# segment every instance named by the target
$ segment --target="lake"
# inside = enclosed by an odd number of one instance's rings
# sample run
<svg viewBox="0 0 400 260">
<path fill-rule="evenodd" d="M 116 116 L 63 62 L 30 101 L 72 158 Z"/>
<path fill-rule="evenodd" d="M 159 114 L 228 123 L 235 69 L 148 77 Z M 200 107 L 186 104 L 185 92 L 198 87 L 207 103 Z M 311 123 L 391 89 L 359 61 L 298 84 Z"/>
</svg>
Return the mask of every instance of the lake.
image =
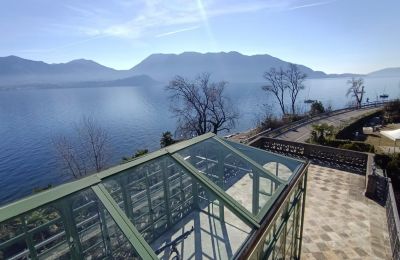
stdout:
<svg viewBox="0 0 400 260">
<path fill-rule="evenodd" d="M 62 164 L 58 158 L 51 139 L 58 135 L 72 136 L 74 132 L 74 125 L 84 116 L 91 116 L 106 130 L 111 138 L 112 164 L 120 163 L 122 157 L 131 155 L 138 149 L 146 148 L 152 150 L 159 148 L 159 140 L 163 131 L 174 131 L 176 122 L 169 110 L 168 96 L 163 86 L 145 87 L 126 87 L 38 89 L 32 89 L 0 91 L 0 205 L 30 194 L 34 188 L 47 186 L 49 184 L 55 185 L 70 180 L 70 176 L 63 174 Z M 225 92 L 237 107 L 241 117 L 234 132 L 243 131 L 253 127 L 257 116 L 261 114 L 264 103 L 272 107 L 272 111 L 278 112 L 274 99 L 261 90 L 262 83 L 251 84 L 229 84 Z M 303 99 L 317 99 L 322 101 L 325 105 L 329 104 L 334 108 L 341 108 L 351 100 L 345 96 L 347 87 L 346 83 L 347 79 L 339 78 L 337 79 L 311 79 L 306 82 L 307 87 L 298 97 L 300 109 L 305 112 L 308 108 L 303 103 Z M 399 78 L 365 78 L 365 85 L 366 95 L 371 101 L 375 101 L 377 96 L 385 91 L 391 99 L 400 96 Z"/>
</svg>

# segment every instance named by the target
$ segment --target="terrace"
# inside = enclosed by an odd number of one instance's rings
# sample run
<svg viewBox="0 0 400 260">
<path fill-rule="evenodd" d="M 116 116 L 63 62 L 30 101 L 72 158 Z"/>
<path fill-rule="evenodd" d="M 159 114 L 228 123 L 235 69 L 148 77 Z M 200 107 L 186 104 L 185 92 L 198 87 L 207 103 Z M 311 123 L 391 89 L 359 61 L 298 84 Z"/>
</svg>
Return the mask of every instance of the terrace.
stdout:
<svg viewBox="0 0 400 260">
<path fill-rule="evenodd" d="M 301 160 L 290 158 L 238 143 L 222 139 L 212 134 L 207 134 L 165 148 L 130 162 L 20 200 L 0 208 L 0 259 L 98 259 L 102 258 L 123 259 L 168 259 L 172 257 L 179 259 L 235 259 L 240 258 L 299 259 L 301 252 L 305 194 L 308 164 Z"/>
</svg>

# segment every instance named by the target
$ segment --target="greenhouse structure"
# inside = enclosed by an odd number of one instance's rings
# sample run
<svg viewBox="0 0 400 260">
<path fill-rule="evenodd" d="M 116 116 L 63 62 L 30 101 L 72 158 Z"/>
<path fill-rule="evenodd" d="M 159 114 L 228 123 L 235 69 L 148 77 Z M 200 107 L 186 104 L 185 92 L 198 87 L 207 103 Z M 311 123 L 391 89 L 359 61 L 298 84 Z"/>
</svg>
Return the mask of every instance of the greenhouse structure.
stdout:
<svg viewBox="0 0 400 260">
<path fill-rule="evenodd" d="M 4 206 L 0 208 L 0 259 L 300 259 L 301 248 L 308 163 L 221 138 L 213 134 L 206 134 L 170 146 L 98 173 L 41 192 Z"/>
</svg>

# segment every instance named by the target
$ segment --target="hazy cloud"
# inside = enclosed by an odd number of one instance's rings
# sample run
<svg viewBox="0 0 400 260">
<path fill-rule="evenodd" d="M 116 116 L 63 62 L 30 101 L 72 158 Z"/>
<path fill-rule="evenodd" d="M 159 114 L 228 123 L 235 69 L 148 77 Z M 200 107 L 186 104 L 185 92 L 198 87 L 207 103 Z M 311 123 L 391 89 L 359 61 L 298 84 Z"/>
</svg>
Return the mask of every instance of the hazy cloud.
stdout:
<svg viewBox="0 0 400 260">
<path fill-rule="evenodd" d="M 80 6 L 68 6 L 68 9 L 79 15 L 80 20 L 84 20 L 77 29 L 83 34 L 91 37 L 96 36 L 104 35 L 123 38 L 138 39 L 144 37 L 160 37 L 171 35 L 190 30 L 198 29 L 200 23 L 208 23 L 208 19 L 220 16 L 241 13 L 254 12 L 262 10 L 280 11 L 287 10 L 291 10 L 316 6 L 331 3 L 327 1 L 323 2 L 300 0 L 259 0 L 248 2 L 249 1 L 207 0 L 188 1 L 186 0 L 172 0 L 168 1 L 154 0 L 139 1 L 117 0 L 117 4 L 115 8 L 120 8 L 111 13 L 104 10 L 87 10 Z M 179 29 L 179 27 L 187 27 L 184 29 Z M 125 19 L 121 22 L 115 21 Z M 165 33 L 159 33 L 163 31 L 168 31 Z M 119 16 L 115 16 L 117 12 Z"/>
<path fill-rule="evenodd" d="M 201 27 L 199 26 L 194 26 L 192 27 L 186 28 L 178 30 L 168 32 L 156 35 L 157 38 L 162 37 L 168 36 L 171 35 L 178 33 L 189 31 L 195 30 Z"/>
</svg>

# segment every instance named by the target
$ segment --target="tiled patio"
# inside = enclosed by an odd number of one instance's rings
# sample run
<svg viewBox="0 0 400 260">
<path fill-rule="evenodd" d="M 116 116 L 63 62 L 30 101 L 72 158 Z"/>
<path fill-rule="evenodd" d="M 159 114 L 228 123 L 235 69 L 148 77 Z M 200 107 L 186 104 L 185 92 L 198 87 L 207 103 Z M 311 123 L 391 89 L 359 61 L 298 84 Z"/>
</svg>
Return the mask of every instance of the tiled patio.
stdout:
<svg viewBox="0 0 400 260">
<path fill-rule="evenodd" d="M 365 176 L 358 175 L 338 170 L 314 165 L 310 165 L 308 179 L 303 242 L 302 249 L 302 259 L 391 259 L 385 208 L 364 196 L 364 188 Z"/>
</svg>

